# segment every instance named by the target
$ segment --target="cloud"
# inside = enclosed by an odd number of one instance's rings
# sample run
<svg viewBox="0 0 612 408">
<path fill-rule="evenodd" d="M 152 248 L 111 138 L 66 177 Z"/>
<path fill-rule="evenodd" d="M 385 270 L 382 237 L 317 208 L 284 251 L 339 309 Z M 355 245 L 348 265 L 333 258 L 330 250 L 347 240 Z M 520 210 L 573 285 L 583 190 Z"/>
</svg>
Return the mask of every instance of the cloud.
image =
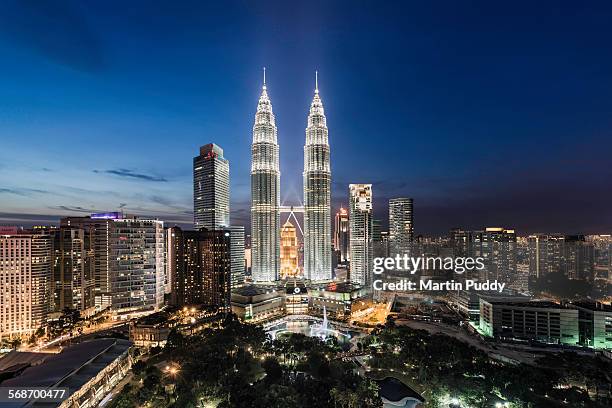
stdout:
<svg viewBox="0 0 612 408">
<path fill-rule="evenodd" d="M 98 211 L 97 209 L 91 208 L 86 208 L 79 206 L 72 206 L 61 205 L 52 208 L 55 208 L 67 211 L 77 212 L 90 213 Z"/>
<path fill-rule="evenodd" d="M 17 195 L 25 197 L 29 197 L 36 194 L 46 194 L 50 192 L 48 191 L 39 189 L 21 188 L 0 188 L 0 194 L 4 193 Z"/>
<path fill-rule="evenodd" d="M 146 181 L 159 182 L 165 182 L 169 181 L 164 177 L 160 176 L 149 175 L 149 174 L 138 173 L 132 170 L 120 168 L 121 169 L 97 170 L 93 170 L 94 173 L 104 173 L 113 175 L 121 177 L 137 179 Z"/>
</svg>

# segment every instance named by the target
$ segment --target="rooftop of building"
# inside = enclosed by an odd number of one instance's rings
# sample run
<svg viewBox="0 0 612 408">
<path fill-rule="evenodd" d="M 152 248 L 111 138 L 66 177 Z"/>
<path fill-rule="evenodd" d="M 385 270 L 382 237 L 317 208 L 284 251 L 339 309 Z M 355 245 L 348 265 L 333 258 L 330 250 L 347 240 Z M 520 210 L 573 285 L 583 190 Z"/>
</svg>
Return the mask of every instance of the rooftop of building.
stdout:
<svg viewBox="0 0 612 408">
<path fill-rule="evenodd" d="M 407 399 L 415 399 L 422 403 L 426 401 L 422 396 L 407 385 L 398 379 L 393 377 L 385 377 L 384 379 L 376 381 L 380 388 L 379 391 L 379 396 L 391 402 L 398 402 Z"/>
<path fill-rule="evenodd" d="M 571 302 L 570 304 L 575 306 L 578 307 L 594 311 L 597 311 L 612 312 L 612 305 L 600 302 L 586 301 L 577 301 L 575 302 Z"/>
<path fill-rule="evenodd" d="M 353 283 L 347 282 L 332 282 L 327 284 L 321 285 L 313 285 L 312 289 L 318 290 L 322 290 L 332 292 L 336 292 L 345 293 L 350 292 L 361 289 L 361 286 Z"/>
<path fill-rule="evenodd" d="M 501 299 L 497 300 L 493 298 L 486 299 L 482 299 L 490 303 L 497 305 L 517 307 L 543 308 L 550 308 L 567 309 L 568 307 L 564 305 L 550 301 L 543 300 L 521 301 L 510 301 L 507 299 Z"/>
<path fill-rule="evenodd" d="M 277 288 L 270 286 L 250 285 L 246 285 L 238 288 L 232 289 L 232 294 L 235 294 L 245 296 L 253 296 L 267 294 L 274 292 L 278 289 Z"/>
<path fill-rule="evenodd" d="M 5 387 L 23 387 L 27 388 L 36 387 L 67 387 L 71 393 L 74 393 L 130 348 L 132 343 L 126 340 L 105 338 L 83 342 L 69 347 L 60 353 L 47 358 L 41 364 L 27 368 L 21 375 L 4 381 L 1 385 Z"/>
</svg>

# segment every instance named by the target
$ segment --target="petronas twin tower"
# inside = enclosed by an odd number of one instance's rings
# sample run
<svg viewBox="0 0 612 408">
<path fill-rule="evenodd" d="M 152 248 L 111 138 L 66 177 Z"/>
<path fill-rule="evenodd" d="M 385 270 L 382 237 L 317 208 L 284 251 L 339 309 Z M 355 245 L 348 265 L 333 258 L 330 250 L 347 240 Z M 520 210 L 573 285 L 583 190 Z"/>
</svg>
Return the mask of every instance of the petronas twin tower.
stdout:
<svg viewBox="0 0 612 408">
<path fill-rule="evenodd" d="M 280 266 L 280 186 L 279 147 L 277 141 L 277 129 L 271 103 L 267 93 L 264 69 L 264 81 L 257 109 L 253 131 L 251 177 L 251 235 L 252 277 L 255 282 L 269 282 L 279 280 Z M 304 278 L 314 281 L 330 280 L 332 275 L 331 256 L 331 219 L 330 215 L 331 187 L 330 152 L 325 114 L 318 88 L 318 77 L 315 81 L 315 92 L 308 117 L 304 150 L 304 171 L 303 175 L 304 201 Z"/>
</svg>

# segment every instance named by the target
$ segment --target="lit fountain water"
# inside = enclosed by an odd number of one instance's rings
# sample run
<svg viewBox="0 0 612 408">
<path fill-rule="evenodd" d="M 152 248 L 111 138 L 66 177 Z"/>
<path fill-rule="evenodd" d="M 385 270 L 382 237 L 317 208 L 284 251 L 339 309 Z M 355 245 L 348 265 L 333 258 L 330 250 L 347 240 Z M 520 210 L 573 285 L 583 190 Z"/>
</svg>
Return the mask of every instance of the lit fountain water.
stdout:
<svg viewBox="0 0 612 408">
<path fill-rule="evenodd" d="M 287 333 L 301 333 L 311 337 L 317 337 L 324 341 L 330 338 L 335 338 L 342 342 L 348 342 L 352 338 L 350 333 L 341 331 L 333 328 L 327 319 L 327 309 L 323 305 L 323 321 L 319 324 L 313 324 L 311 318 L 306 317 L 307 319 L 303 320 L 301 324 L 308 324 L 308 326 L 300 328 L 299 326 L 300 322 L 295 320 L 291 321 L 281 321 L 278 325 L 271 326 L 267 333 L 275 340 L 279 334 L 280 335 Z M 285 326 L 280 328 L 273 328 L 275 327 L 279 327 L 280 325 Z"/>
</svg>

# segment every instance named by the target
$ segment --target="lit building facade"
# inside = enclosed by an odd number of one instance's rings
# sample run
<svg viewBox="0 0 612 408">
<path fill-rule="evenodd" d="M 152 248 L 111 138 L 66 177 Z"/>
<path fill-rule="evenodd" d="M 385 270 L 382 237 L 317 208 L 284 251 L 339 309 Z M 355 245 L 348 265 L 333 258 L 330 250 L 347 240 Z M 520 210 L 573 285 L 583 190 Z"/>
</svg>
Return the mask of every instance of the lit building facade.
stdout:
<svg viewBox="0 0 612 408">
<path fill-rule="evenodd" d="M 76 226 L 62 226 L 57 230 L 53 232 L 54 242 L 52 293 L 52 308 L 55 312 L 67 309 L 85 311 L 95 306 L 95 233 L 91 226 L 80 227 Z"/>
<path fill-rule="evenodd" d="M 349 217 L 347 209 L 341 207 L 335 216 L 334 229 L 334 249 L 339 252 L 339 263 L 346 264 L 349 260 Z"/>
<path fill-rule="evenodd" d="M 389 240 L 390 256 L 394 257 L 398 255 L 402 256 L 406 254 L 410 254 L 411 244 L 414 237 L 413 210 L 413 199 L 409 198 L 395 198 L 389 200 Z"/>
<path fill-rule="evenodd" d="M 258 104 L 253 129 L 251 173 L 251 247 L 252 279 L 256 282 L 268 282 L 278 280 L 280 269 L 280 186 L 279 147 L 277 141 L 277 129 L 271 103 L 267 93 L 264 70 L 264 83 Z"/>
<path fill-rule="evenodd" d="M 321 281 L 330 280 L 332 276 L 331 211 L 331 186 L 330 149 L 328 139 L 328 130 L 323 106 L 318 89 L 318 80 L 316 80 L 315 92 L 308 117 L 304 150 L 304 170 L 303 177 L 304 199 L 304 276 L 313 281 Z"/>
<path fill-rule="evenodd" d="M 372 184 L 349 184 L 349 218 L 350 222 L 349 235 L 350 261 L 349 280 L 353 283 L 364 286 L 370 286 L 372 279 L 372 214 Z"/>
<path fill-rule="evenodd" d="M 545 276 L 550 273 L 562 272 L 563 268 L 564 246 L 565 236 L 558 234 L 533 234 L 528 237 L 529 269 L 530 275 L 539 278 Z"/>
<path fill-rule="evenodd" d="M 170 300 L 171 305 L 182 307 L 182 306 L 200 304 L 224 310 L 228 310 L 230 304 L 231 282 L 231 232 L 227 230 L 213 230 L 183 231 L 178 227 L 169 228 L 169 244 L 172 250 L 168 251 L 168 262 L 172 285 Z"/>
<path fill-rule="evenodd" d="M 90 236 L 93 242 L 93 266 L 95 306 L 99 309 L 105 308 L 111 306 L 112 296 L 111 290 L 110 253 L 110 239 L 112 231 L 114 227 L 114 219 L 121 218 L 123 214 L 116 212 L 100 213 L 84 217 L 66 217 L 61 219 L 60 224 L 60 228 L 79 228 L 85 230 Z"/>
<path fill-rule="evenodd" d="M 298 254 L 298 244 L 296 228 L 288 219 L 281 229 L 281 249 L 280 254 L 281 266 L 280 275 L 281 279 L 284 279 L 298 277 L 300 274 Z"/>
<path fill-rule="evenodd" d="M 231 262 L 231 288 L 237 288 L 245 283 L 245 272 L 246 268 L 245 255 L 245 230 L 243 226 L 230 226 L 226 229 L 230 232 L 230 242 L 231 250 L 230 248 Z"/>
<path fill-rule="evenodd" d="M 50 281 L 52 274 L 52 239 L 49 235 L 41 234 L 32 235 L 28 234 L 17 234 L 16 227 L 13 234 L 0 235 L 0 338 L 15 338 L 32 335 L 39 328 L 45 324 L 49 308 Z"/>
<path fill-rule="evenodd" d="M 135 218 L 121 218 L 113 220 L 113 227 L 110 238 L 110 244 L 111 260 L 110 264 L 111 276 L 110 280 L 112 296 L 112 308 L 115 313 L 126 313 L 153 310 L 158 310 L 163 304 L 165 288 L 165 247 L 163 222 L 158 220 L 151 220 Z"/>
<path fill-rule="evenodd" d="M 194 202 L 194 224 L 196 229 L 203 228 L 211 229 L 228 227 L 230 223 L 229 161 L 223 157 L 223 149 L 215 144 L 211 143 L 200 148 L 200 155 L 193 158 Z"/>
<path fill-rule="evenodd" d="M 497 338 L 503 340 L 528 340 L 551 344 L 579 345 L 579 336 L 578 310 L 570 307 L 549 302 L 534 301 L 530 302 L 516 302 L 496 301 L 480 297 L 480 330 L 485 336 Z"/>
</svg>

